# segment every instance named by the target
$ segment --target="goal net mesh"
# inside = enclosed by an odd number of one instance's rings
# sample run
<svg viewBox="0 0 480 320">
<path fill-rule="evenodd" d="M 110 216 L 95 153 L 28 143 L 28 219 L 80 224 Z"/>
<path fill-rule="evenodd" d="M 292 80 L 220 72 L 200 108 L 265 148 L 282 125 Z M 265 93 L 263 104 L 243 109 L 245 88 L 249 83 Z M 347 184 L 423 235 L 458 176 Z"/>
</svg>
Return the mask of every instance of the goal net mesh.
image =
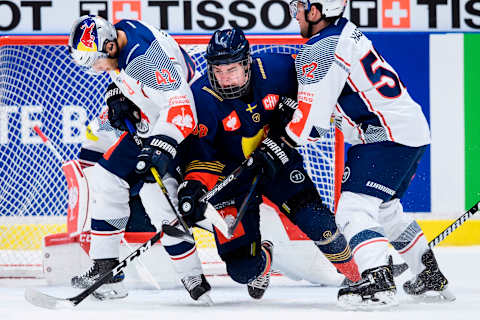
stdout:
<svg viewBox="0 0 480 320">
<path fill-rule="evenodd" d="M 61 162 L 31 129 L 37 124 L 58 150 L 63 160 L 77 159 L 83 138 L 84 128 L 89 121 L 96 117 L 104 105 L 104 92 L 109 82 L 108 75 L 93 76 L 85 73 L 70 60 L 65 39 L 59 45 L 42 45 L 40 39 L 33 45 L 23 45 L 1 42 L 0 49 L 0 251 L 0 277 L 32 276 L 42 277 L 41 243 L 45 235 L 66 231 L 66 217 L 68 198 L 67 184 L 61 168 Z M 305 158 L 305 166 L 316 185 L 324 201 L 333 211 L 335 174 L 334 159 L 335 130 L 332 125 L 331 132 L 323 139 L 300 149 Z M 301 44 L 254 44 L 251 53 L 272 52 L 295 54 L 299 49 Z M 182 44 L 183 48 L 190 54 L 196 63 L 198 72 L 205 72 L 204 44 Z M 215 245 L 212 236 L 197 231 L 196 236 L 199 241 L 200 253 L 202 247 L 211 248 Z"/>
</svg>

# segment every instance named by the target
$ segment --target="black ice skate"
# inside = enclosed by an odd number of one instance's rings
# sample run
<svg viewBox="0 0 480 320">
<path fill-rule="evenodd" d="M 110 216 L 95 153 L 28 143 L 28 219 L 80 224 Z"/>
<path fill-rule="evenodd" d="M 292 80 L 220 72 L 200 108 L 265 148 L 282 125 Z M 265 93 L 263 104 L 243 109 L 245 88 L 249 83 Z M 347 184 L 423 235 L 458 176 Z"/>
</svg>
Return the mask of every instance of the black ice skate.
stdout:
<svg viewBox="0 0 480 320">
<path fill-rule="evenodd" d="M 259 276 L 255 279 L 249 283 L 247 285 L 248 292 L 251 297 L 255 299 L 261 299 L 269 285 L 270 281 L 271 273 L 272 255 L 273 251 L 273 243 L 267 240 L 263 240 L 261 245 L 263 250 L 270 256 L 270 260 L 267 272 Z"/>
<path fill-rule="evenodd" d="M 75 276 L 71 279 L 71 283 L 72 287 L 84 289 L 89 287 L 95 283 L 103 274 L 112 270 L 119 262 L 119 260 L 114 258 L 110 258 L 106 259 L 95 259 L 91 268 L 81 275 Z M 115 276 L 103 285 L 93 293 L 93 296 L 100 300 L 111 299 L 117 299 L 126 297 L 128 293 L 122 282 L 125 278 L 123 271 L 122 271 Z"/>
<path fill-rule="evenodd" d="M 196 301 L 200 301 L 212 305 L 213 303 L 208 293 L 211 289 L 210 285 L 203 274 L 199 274 L 201 275 L 189 276 L 185 277 L 181 279 L 181 281 L 185 288 L 189 293 L 192 299 Z"/>
<path fill-rule="evenodd" d="M 395 298 L 396 290 L 392 272 L 391 265 L 387 265 L 365 270 L 362 274 L 362 279 L 356 283 L 344 288 L 341 288 L 338 293 L 338 304 L 343 308 L 351 310 L 358 309 L 375 309 L 389 307 L 397 305 L 397 302 Z"/>
<path fill-rule="evenodd" d="M 408 268 L 408 265 L 405 263 L 397 264 L 393 264 L 393 258 L 390 254 L 389 256 L 389 263 L 391 266 L 392 270 L 392 274 L 394 278 L 398 277 L 399 276 L 405 272 Z M 355 283 L 347 278 L 345 278 L 342 282 L 340 286 L 343 286 L 341 287 L 352 285 L 353 283 Z M 340 273 L 339 271 L 336 272 Z"/>
<path fill-rule="evenodd" d="M 438 265 L 431 249 L 428 249 L 422 256 L 422 262 L 426 268 L 419 274 L 415 278 L 404 283 L 403 288 L 406 293 L 426 302 L 433 302 L 441 300 L 451 301 L 455 301 L 455 296 L 447 289 L 448 285 L 448 281 L 444 275 L 439 271 Z"/>
</svg>

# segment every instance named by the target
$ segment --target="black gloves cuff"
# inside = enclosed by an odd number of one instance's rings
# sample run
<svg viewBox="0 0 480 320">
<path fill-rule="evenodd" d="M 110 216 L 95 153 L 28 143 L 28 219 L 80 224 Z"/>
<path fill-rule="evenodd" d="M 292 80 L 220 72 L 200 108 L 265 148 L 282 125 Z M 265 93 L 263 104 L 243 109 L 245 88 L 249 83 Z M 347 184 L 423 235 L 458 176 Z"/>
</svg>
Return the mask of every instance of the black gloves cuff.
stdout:
<svg viewBox="0 0 480 320">
<path fill-rule="evenodd" d="M 176 156 L 177 150 L 176 151 L 178 143 L 173 139 L 169 137 L 162 135 L 160 135 L 153 137 L 150 142 L 149 145 L 156 148 L 157 149 L 161 150 L 161 151 L 170 155 L 172 159 Z"/>
</svg>

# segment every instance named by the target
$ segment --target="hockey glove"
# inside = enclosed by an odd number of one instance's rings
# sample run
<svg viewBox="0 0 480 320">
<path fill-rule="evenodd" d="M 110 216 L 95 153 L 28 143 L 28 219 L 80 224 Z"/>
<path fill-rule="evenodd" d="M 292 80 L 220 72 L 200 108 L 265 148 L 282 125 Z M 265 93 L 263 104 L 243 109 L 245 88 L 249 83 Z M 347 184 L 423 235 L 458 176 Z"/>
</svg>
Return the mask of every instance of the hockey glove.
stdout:
<svg viewBox="0 0 480 320">
<path fill-rule="evenodd" d="M 106 103 L 108 107 L 108 118 L 110 123 L 112 127 L 124 131 L 129 131 L 125 124 L 125 119 L 129 119 L 131 123 L 135 124 L 140 122 L 141 118 L 141 111 L 134 103 L 124 96 L 120 89 L 112 82 L 108 87 L 105 96 Z"/>
<path fill-rule="evenodd" d="M 197 201 L 207 192 L 207 188 L 200 182 L 195 180 L 186 180 L 179 186 L 178 191 L 179 211 L 182 216 L 189 227 L 193 226 L 197 222 L 206 219 L 204 215 L 207 205 L 206 203 Z"/>
<path fill-rule="evenodd" d="M 143 148 L 137 158 L 138 160 L 135 171 L 137 174 L 141 175 L 144 181 L 150 183 L 156 182 L 151 172 L 150 168 L 155 167 L 161 178 L 166 174 L 168 166 L 177 153 L 177 144 L 175 140 L 167 136 L 161 135 L 150 137 L 150 143 Z"/>
<path fill-rule="evenodd" d="M 273 179 L 279 170 L 289 162 L 289 157 L 288 155 L 290 147 L 286 143 L 280 139 L 273 138 L 267 137 L 262 142 L 258 148 L 252 153 L 251 157 L 253 160 L 250 166 L 255 169 L 259 170 L 262 175 L 262 179 L 264 183 Z"/>
<path fill-rule="evenodd" d="M 270 122 L 270 127 L 269 136 L 275 138 L 283 137 L 287 137 L 285 129 L 288 124 L 292 119 L 294 114 L 297 109 L 298 105 L 297 101 L 291 98 L 283 96 L 278 103 L 273 116 Z"/>
</svg>

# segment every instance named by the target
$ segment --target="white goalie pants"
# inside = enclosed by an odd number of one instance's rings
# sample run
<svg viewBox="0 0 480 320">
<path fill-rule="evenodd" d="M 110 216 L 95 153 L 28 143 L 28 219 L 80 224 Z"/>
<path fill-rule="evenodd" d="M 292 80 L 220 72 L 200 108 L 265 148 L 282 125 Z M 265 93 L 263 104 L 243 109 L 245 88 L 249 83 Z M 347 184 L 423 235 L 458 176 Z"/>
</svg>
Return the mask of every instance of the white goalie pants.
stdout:
<svg viewBox="0 0 480 320">
<path fill-rule="evenodd" d="M 339 202 L 336 215 L 336 222 L 350 244 L 355 259 L 361 273 L 368 269 L 388 264 L 388 245 L 389 241 L 409 266 L 414 274 L 420 273 L 425 267 L 421 261 L 421 257 L 428 248 L 427 240 L 417 222 L 411 217 L 405 214 L 399 199 L 395 199 L 385 202 L 378 198 L 368 195 L 350 192 L 342 192 Z"/>
<path fill-rule="evenodd" d="M 120 242 L 123 237 L 128 219 L 130 215 L 129 200 L 129 186 L 127 182 L 108 171 L 97 163 L 89 173 L 88 178 L 90 194 L 93 198 L 90 209 L 92 222 L 105 228 L 92 228 L 90 250 L 90 259 L 119 258 L 119 250 Z M 174 268 L 181 278 L 190 275 L 197 275 L 203 273 L 196 249 L 182 240 L 164 234 L 160 240 L 165 248 L 175 248 L 175 256 L 170 255 Z M 163 223 L 172 222 L 176 217 L 169 205 L 165 196 L 157 184 L 145 183 L 139 193 L 146 212 L 150 218 L 153 225 L 160 230 Z M 177 206 L 177 181 L 167 174 L 162 180 L 175 207 Z"/>
</svg>

